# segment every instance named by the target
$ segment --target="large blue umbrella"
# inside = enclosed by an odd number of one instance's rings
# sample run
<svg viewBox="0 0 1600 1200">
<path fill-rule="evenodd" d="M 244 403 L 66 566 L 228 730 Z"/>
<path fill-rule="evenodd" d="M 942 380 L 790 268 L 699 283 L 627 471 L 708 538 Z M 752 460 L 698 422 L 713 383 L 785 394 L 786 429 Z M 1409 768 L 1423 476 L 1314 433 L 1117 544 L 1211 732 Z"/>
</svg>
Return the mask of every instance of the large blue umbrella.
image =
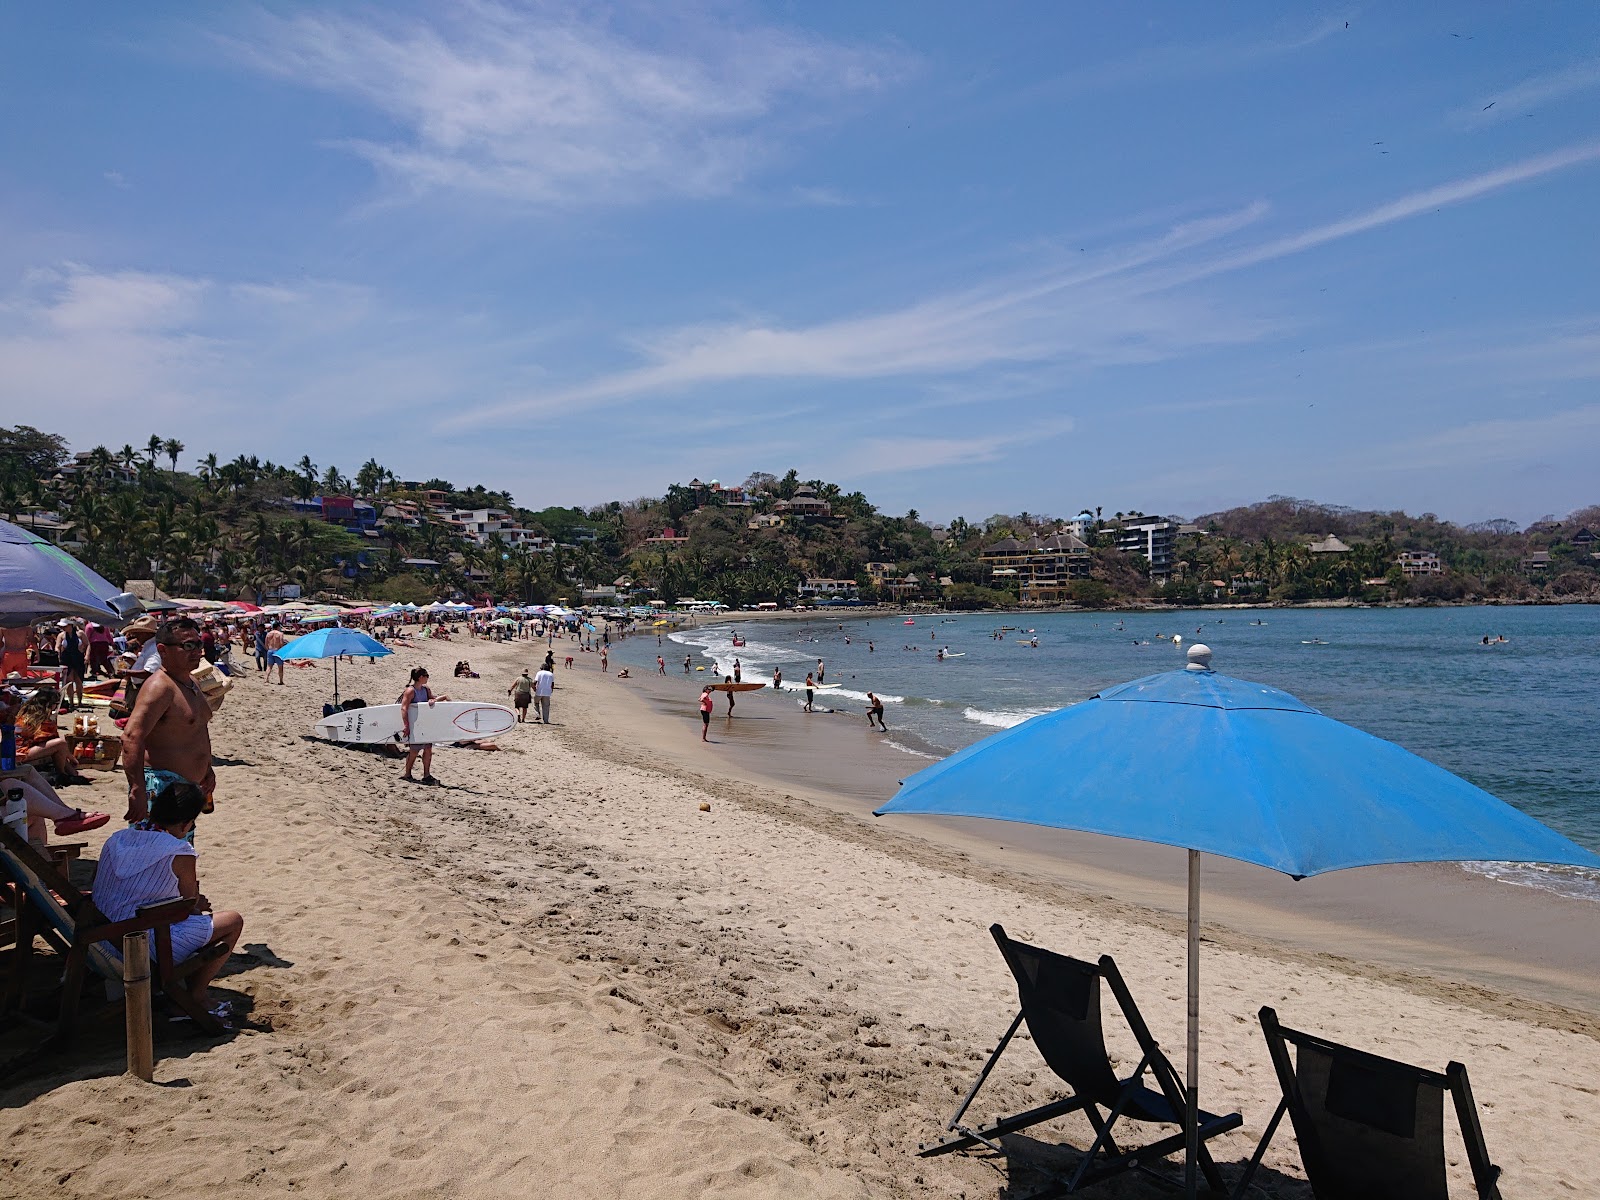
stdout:
<svg viewBox="0 0 1600 1200">
<path fill-rule="evenodd" d="M 1209 648 L 1192 646 L 1187 669 L 1144 677 L 1001 732 L 911 776 L 877 813 L 980 817 L 1130 838 L 1188 849 L 1188 1188 L 1192 1196 L 1197 1136 L 1199 853 L 1205 851 L 1282 871 L 1296 878 L 1357 866 L 1435 861 L 1517 861 L 1600 867 L 1600 858 L 1477 787 L 1391 743 L 1335 721 L 1283 691 L 1212 672 Z"/>
<path fill-rule="evenodd" d="M 361 631 L 340 626 L 315 630 L 291 641 L 273 653 L 283 659 L 334 659 L 334 705 L 339 704 L 338 677 L 338 658 L 343 655 L 377 657 L 390 655 L 392 651 L 385 645 Z"/>
<path fill-rule="evenodd" d="M 55 545 L 11 523 L 0 520 L 0 625 L 11 627 L 27 626 L 50 618 L 81 617 L 109 625 L 122 626 L 142 609 L 140 599 L 118 588 Z"/>
</svg>

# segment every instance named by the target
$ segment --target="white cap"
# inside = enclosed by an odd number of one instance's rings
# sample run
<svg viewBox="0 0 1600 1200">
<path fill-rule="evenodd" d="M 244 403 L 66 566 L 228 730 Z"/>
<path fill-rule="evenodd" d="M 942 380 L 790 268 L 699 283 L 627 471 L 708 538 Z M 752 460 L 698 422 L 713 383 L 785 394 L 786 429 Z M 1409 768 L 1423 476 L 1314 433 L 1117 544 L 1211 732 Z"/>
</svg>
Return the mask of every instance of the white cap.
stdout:
<svg viewBox="0 0 1600 1200">
<path fill-rule="evenodd" d="M 1193 671 L 1211 671 L 1211 663 L 1212 651 L 1207 645 L 1196 643 L 1187 649 L 1186 656 L 1188 661 L 1186 669 Z"/>
</svg>

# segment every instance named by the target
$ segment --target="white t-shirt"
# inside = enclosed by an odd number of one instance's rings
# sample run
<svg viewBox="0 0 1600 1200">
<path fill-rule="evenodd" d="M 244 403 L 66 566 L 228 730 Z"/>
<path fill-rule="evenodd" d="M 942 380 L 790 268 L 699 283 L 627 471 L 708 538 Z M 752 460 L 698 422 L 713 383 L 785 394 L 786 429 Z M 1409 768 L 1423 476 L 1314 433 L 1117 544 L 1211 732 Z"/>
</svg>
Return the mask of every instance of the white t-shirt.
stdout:
<svg viewBox="0 0 1600 1200">
<path fill-rule="evenodd" d="M 552 694 L 554 683 L 554 676 L 550 671 L 542 669 L 534 677 L 534 688 L 536 696 L 549 698 Z"/>
<path fill-rule="evenodd" d="M 135 659 L 132 670 L 153 672 L 161 669 L 162 664 L 158 651 L 158 645 L 155 637 L 150 637 L 145 643 L 140 652 Z"/>
</svg>

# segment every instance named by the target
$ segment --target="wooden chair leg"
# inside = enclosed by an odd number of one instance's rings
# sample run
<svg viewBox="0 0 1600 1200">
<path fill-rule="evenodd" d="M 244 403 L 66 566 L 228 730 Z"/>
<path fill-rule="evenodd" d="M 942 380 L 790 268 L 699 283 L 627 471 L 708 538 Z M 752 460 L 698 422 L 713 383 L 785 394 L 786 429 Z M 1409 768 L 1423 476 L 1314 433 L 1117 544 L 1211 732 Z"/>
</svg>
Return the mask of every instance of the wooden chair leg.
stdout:
<svg viewBox="0 0 1600 1200">
<path fill-rule="evenodd" d="M 87 964 L 88 947 L 75 944 L 69 952 L 62 990 L 57 1035 L 58 1041 L 64 1043 L 70 1040 L 75 1028 Z"/>
<path fill-rule="evenodd" d="M 37 917 L 30 905 L 21 902 L 15 910 L 16 940 L 13 960 L 3 1004 L 0 1010 L 8 1013 L 20 1010 L 26 1000 L 27 986 L 31 972 L 34 939 Z"/>
<path fill-rule="evenodd" d="M 170 931 L 170 926 L 158 926 L 154 931 L 156 942 L 156 974 L 158 985 L 169 1000 L 185 1012 L 205 1033 L 218 1034 L 225 1032 L 225 1027 L 208 1010 L 206 1005 L 195 1001 L 189 990 L 177 976 L 173 959 Z"/>
</svg>

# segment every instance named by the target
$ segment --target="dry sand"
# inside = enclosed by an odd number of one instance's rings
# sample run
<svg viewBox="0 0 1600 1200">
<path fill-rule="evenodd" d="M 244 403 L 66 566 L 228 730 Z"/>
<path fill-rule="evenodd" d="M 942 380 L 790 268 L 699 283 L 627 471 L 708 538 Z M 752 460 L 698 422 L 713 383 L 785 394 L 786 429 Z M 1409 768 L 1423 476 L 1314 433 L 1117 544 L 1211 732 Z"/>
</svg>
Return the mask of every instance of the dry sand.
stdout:
<svg viewBox="0 0 1600 1200">
<path fill-rule="evenodd" d="M 220 809 L 199 828 L 201 885 L 218 906 L 242 910 L 251 954 L 219 987 L 252 1003 L 250 1026 L 229 1039 L 159 1045 L 156 1087 L 124 1079 L 115 1031 L 4 1090 L 2 1194 L 27 1196 L 170 1197 L 305 1193 L 321 1196 L 1026 1196 L 1045 1142 L 1087 1143 L 1088 1123 L 1074 1117 L 1017 1142 L 1015 1160 L 917 1159 L 1015 1010 L 1015 992 L 985 929 L 998 919 L 1013 935 L 1086 957 L 1113 952 L 1158 1037 L 1177 1054 L 1183 1026 L 1182 942 L 1168 921 L 1123 904 L 1089 901 L 784 790 L 702 780 L 653 749 L 665 737 L 695 738 L 698 722 L 664 720 L 582 655 L 583 670 L 559 671 L 553 728 L 524 726 L 501 740 L 504 753 L 440 750 L 437 789 L 401 783 L 397 762 L 303 738 L 332 678 L 326 666 L 291 671 L 285 689 L 246 677 L 216 719 Z M 1212 1145 L 1224 1164 L 1243 1163 L 1277 1099 L 1254 1012 L 1270 1002 L 1289 1023 L 1425 1065 L 1467 1062 L 1507 1196 L 1586 1195 L 1600 1173 L 1595 1097 L 1600 1048 L 1582 1016 L 1540 1007 L 1541 1024 L 1513 1018 L 1507 999 L 1376 977 L 1351 962 L 1262 951 L 1238 936 L 1208 942 L 1203 962 L 1203 1099 L 1210 1108 L 1244 1113 L 1244 1129 Z M 533 646 L 440 643 L 341 670 L 343 689 L 385 702 L 419 661 L 453 697 L 499 699 Z M 1021 1041 L 984 1091 L 982 1112 L 1008 1111 L 1051 1093 L 1049 1074 Z M 1281 1135 L 1259 1180 L 1262 1195 L 1307 1196 L 1291 1137 Z M 121 805 L 115 780 L 72 793 L 105 809 Z M 1167 1195 L 1145 1180 L 1102 1188 L 1108 1196 Z M 486 673 L 480 681 L 450 681 L 448 667 L 465 656 Z M 1132 1041 L 1116 1030 L 1110 1040 L 1126 1061 Z"/>
</svg>

